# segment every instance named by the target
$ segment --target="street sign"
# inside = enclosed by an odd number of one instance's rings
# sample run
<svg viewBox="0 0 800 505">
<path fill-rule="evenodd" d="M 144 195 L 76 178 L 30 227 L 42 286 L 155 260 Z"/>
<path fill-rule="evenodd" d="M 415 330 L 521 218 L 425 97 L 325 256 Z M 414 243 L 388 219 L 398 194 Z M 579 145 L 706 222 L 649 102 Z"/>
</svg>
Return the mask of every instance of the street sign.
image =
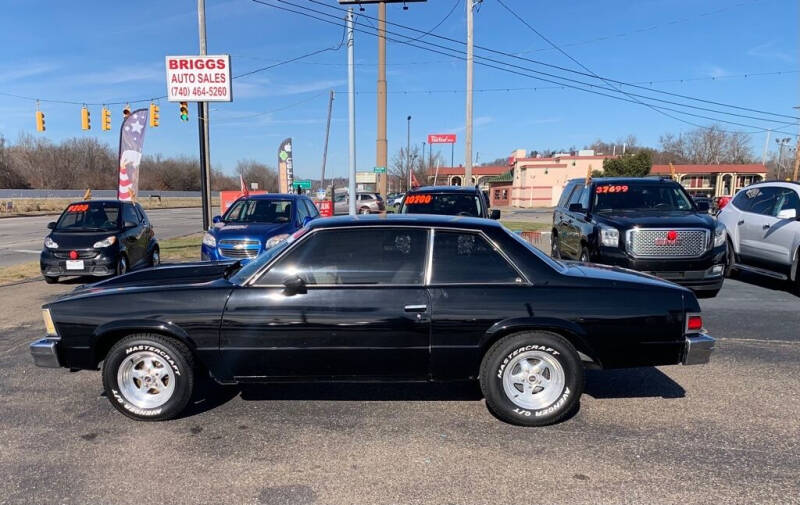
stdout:
<svg viewBox="0 0 800 505">
<path fill-rule="evenodd" d="M 230 55 L 210 55 L 206 56 L 191 55 L 187 56 L 166 56 L 165 61 L 166 69 L 167 101 L 175 102 L 188 101 L 203 102 L 232 101 Z"/>
<path fill-rule="evenodd" d="M 386 171 L 386 167 L 374 167 L 373 172 L 376 173 L 385 173 Z"/>
<path fill-rule="evenodd" d="M 374 172 L 356 172 L 356 184 L 374 184 L 377 180 L 376 176 Z"/>
<path fill-rule="evenodd" d="M 452 144 L 456 143 L 456 134 L 428 134 L 428 144 L 438 144 L 436 143 Z"/>
<path fill-rule="evenodd" d="M 295 188 L 299 187 L 305 190 L 310 190 L 312 186 L 312 184 L 311 180 L 297 180 L 293 181 L 293 188 Z"/>
</svg>

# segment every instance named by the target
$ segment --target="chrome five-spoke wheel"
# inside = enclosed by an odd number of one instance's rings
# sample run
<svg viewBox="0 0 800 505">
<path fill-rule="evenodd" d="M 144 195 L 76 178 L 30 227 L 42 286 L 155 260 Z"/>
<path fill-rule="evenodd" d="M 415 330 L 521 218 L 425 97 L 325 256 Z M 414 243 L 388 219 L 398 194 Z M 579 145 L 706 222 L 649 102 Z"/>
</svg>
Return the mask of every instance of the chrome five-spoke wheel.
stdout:
<svg viewBox="0 0 800 505">
<path fill-rule="evenodd" d="M 547 352 L 533 350 L 521 353 L 512 359 L 505 368 L 503 374 L 503 389 L 509 400 L 519 407 L 531 410 L 543 409 L 554 403 L 564 391 L 565 383 L 565 372 L 560 362 Z"/>
<path fill-rule="evenodd" d="M 175 375 L 171 365 L 156 353 L 148 351 L 139 351 L 125 358 L 119 365 L 117 375 L 117 383 L 123 396 L 133 405 L 142 409 L 150 409 L 162 406 L 171 398 L 175 388 Z"/>
</svg>

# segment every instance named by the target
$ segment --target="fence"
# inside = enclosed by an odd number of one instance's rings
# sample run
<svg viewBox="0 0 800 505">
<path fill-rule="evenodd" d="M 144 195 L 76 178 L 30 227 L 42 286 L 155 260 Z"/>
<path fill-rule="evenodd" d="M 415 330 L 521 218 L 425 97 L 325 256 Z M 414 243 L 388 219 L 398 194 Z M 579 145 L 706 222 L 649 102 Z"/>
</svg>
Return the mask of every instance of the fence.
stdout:
<svg viewBox="0 0 800 505">
<path fill-rule="evenodd" d="M 551 231 L 520 231 L 516 233 L 529 243 L 549 255 L 551 250 Z"/>
</svg>

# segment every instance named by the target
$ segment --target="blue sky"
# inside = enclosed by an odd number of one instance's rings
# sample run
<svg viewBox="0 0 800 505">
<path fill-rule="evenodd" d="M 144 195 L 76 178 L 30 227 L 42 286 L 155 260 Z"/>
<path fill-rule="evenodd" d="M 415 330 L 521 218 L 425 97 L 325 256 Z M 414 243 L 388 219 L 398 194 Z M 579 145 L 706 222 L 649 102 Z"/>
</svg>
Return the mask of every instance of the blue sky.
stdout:
<svg viewBox="0 0 800 505">
<path fill-rule="evenodd" d="M 798 78 L 798 3 L 794 0 L 678 0 L 545 2 L 530 0 L 503 0 L 532 25 L 597 74 L 628 82 L 694 79 L 698 80 L 653 84 L 662 90 L 791 115 L 791 107 L 800 103 Z M 0 92 L 49 99 L 96 102 L 144 99 L 165 94 L 164 55 L 197 53 L 196 1 L 190 0 L 119 2 L 97 1 L 72 2 L 4 0 L 0 29 Z M 322 153 L 328 89 L 336 89 L 327 175 L 345 175 L 347 163 L 346 52 L 343 48 L 233 81 L 234 102 L 212 104 L 211 153 L 214 165 L 230 172 L 238 159 L 256 159 L 275 165 L 279 141 L 293 136 L 296 176 L 318 176 Z M 642 106 L 568 89 L 510 90 L 475 93 L 475 150 L 481 161 L 507 156 L 514 148 L 537 149 L 582 146 L 598 138 L 612 140 L 634 133 L 641 143 L 655 145 L 660 134 L 692 128 Z M 427 133 L 458 133 L 455 162 L 464 160 L 464 62 L 391 42 L 388 46 L 388 130 L 390 156 L 406 143 L 406 115 L 412 115 L 412 142 L 422 144 Z M 207 0 L 209 54 L 230 53 L 234 75 L 339 43 L 341 28 L 244 0 Z M 93 130 L 82 132 L 78 105 L 43 104 L 48 131 L 36 133 L 32 102 L 0 95 L 0 133 L 13 143 L 22 131 L 56 140 L 92 135 L 115 146 L 122 106 L 112 107 L 115 132 L 100 131 L 100 106 L 91 106 Z M 474 18 L 476 44 L 571 68 L 577 65 L 552 49 L 493 0 L 485 0 Z M 356 32 L 357 166 L 362 171 L 375 165 L 376 38 Z M 197 156 L 196 106 L 190 106 L 192 121 L 181 123 L 177 105 L 161 100 L 161 127 L 148 130 L 144 152 Z M 425 30 L 432 28 L 448 13 L 457 0 L 430 0 L 426 3 L 410 3 L 406 12 L 397 4 L 388 7 L 389 21 Z M 475 90 L 546 87 L 551 84 L 475 65 Z M 461 40 L 465 39 L 465 0 L 434 33 Z M 752 134 L 754 151 L 760 154 L 765 133 Z M 783 75 L 736 77 L 746 73 L 796 71 Z M 770 123 L 728 118 L 766 128 Z M 376 6 L 367 6 L 364 15 L 376 16 Z M 290 0 L 317 9 L 324 9 L 305 0 Z M 429 36 L 418 43 L 444 43 Z M 706 125 L 711 121 L 686 118 Z M 755 130 L 728 125 L 732 129 Z"/>
</svg>

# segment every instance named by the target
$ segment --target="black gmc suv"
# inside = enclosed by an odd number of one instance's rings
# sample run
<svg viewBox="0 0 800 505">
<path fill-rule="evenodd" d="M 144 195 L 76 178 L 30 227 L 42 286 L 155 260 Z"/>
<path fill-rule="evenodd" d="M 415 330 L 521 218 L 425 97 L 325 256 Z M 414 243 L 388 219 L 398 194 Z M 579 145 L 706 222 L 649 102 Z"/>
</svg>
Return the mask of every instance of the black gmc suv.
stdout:
<svg viewBox="0 0 800 505">
<path fill-rule="evenodd" d="M 585 179 L 576 179 L 569 181 L 554 212 L 551 244 L 553 257 L 606 264 L 646 272 L 691 288 L 703 296 L 715 296 L 722 286 L 724 278 L 726 251 L 725 228 L 708 215 L 707 204 L 694 202 L 681 185 L 669 179 L 646 177 L 642 178 L 599 178 L 590 180 L 588 186 Z"/>
</svg>

